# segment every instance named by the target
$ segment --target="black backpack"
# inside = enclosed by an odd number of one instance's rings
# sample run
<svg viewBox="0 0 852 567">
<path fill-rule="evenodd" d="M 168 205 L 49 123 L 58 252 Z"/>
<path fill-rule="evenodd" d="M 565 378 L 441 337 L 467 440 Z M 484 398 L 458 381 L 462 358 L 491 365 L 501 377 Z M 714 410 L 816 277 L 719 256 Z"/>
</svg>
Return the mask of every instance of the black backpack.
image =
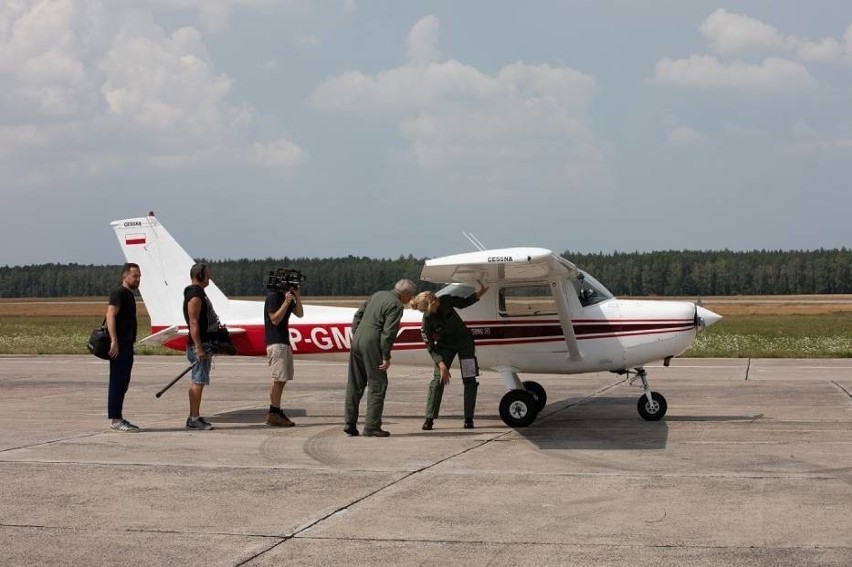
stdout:
<svg viewBox="0 0 852 567">
<path fill-rule="evenodd" d="M 111 340 L 106 325 L 106 320 L 105 319 L 101 326 L 93 329 L 90 336 L 87 344 L 87 348 L 91 354 L 101 359 L 108 360 Z"/>
</svg>

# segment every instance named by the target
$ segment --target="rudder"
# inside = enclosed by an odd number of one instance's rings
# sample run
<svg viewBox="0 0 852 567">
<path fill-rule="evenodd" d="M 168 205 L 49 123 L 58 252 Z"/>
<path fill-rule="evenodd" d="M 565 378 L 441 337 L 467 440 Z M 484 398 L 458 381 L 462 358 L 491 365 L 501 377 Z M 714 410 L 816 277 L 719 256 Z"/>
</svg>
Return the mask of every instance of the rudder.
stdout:
<svg viewBox="0 0 852 567">
<path fill-rule="evenodd" d="M 127 262 L 139 264 L 141 273 L 140 292 L 150 317 L 152 330 L 173 325 L 185 325 L 182 312 L 183 298 L 183 291 L 190 282 L 189 272 L 195 262 L 153 215 L 143 217 L 113 221 L 111 225 L 115 232 Z M 220 318 L 228 314 L 228 300 L 212 281 L 205 290 Z"/>
</svg>

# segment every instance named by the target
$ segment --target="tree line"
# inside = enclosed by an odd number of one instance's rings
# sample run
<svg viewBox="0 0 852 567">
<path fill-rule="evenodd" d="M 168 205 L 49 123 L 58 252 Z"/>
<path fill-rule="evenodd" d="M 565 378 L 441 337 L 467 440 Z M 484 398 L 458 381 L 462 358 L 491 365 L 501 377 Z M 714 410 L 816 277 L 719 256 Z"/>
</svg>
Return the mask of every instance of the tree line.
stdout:
<svg viewBox="0 0 852 567">
<path fill-rule="evenodd" d="M 852 249 L 838 249 L 807 251 L 679 251 L 583 254 L 566 251 L 562 255 L 600 281 L 615 294 L 633 296 L 835 294 L 852 294 Z M 377 290 L 391 287 L 398 279 L 409 278 L 417 282 L 425 259 L 410 256 L 393 259 L 374 259 L 365 257 L 253 259 L 210 261 L 214 281 L 227 296 L 258 296 L 264 293 L 269 271 L 280 266 L 301 270 L 307 277 L 302 286 L 302 295 L 321 296 L 366 296 Z M 25 266 L 0 266 L 0 297 L 39 297 L 104 296 L 120 281 L 119 265 L 41 264 Z"/>
</svg>

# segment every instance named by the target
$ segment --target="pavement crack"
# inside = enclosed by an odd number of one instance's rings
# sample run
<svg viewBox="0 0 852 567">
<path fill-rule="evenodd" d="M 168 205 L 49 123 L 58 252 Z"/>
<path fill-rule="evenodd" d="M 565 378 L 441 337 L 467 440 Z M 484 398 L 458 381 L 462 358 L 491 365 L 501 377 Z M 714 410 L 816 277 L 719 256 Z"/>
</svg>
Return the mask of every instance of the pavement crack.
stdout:
<svg viewBox="0 0 852 567">
<path fill-rule="evenodd" d="M 830 381 L 830 382 L 844 392 L 851 400 L 852 398 L 852 394 L 849 390 L 839 383 L 833 380 Z"/>
<path fill-rule="evenodd" d="M 320 517 L 300 527 L 290 534 L 282 537 L 281 541 L 275 543 L 266 549 L 235 565 L 235 567 L 241 567 L 285 543 L 304 534 L 328 519 L 345 511 L 415 476 L 427 471 L 453 459 L 492 443 L 504 436 L 511 434 L 514 430 L 510 430 L 478 442 L 471 446 L 417 469 L 410 471 L 395 479 L 375 489 L 360 497 L 354 499 L 345 504 L 341 505 Z"/>
<path fill-rule="evenodd" d="M 102 432 L 94 432 L 96 433 L 91 433 L 60 438 L 36 443 L 4 448 L 0 449 L 0 453 L 10 452 L 18 450 L 42 447 L 54 444 L 72 440 L 84 439 L 97 436 L 102 434 Z"/>
</svg>

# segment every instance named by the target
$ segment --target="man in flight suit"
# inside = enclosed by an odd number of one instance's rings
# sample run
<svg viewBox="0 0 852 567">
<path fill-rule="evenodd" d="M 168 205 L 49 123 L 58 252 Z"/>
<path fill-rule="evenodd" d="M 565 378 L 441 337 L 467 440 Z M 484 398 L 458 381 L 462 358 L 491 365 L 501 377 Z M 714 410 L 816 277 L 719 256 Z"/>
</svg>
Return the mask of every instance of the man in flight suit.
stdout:
<svg viewBox="0 0 852 567">
<path fill-rule="evenodd" d="M 430 384 L 423 430 L 432 430 L 434 421 L 438 416 L 444 390 L 450 379 L 449 369 L 456 356 L 463 358 L 475 358 L 475 342 L 472 334 L 456 311 L 476 303 L 489 289 L 479 281 L 480 290 L 465 298 L 449 295 L 438 297 L 431 291 L 422 292 L 412 300 L 412 307 L 424 313 L 421 330 L 429 354 L 435 363 L 434 375 Z M 462 374 L 464 389 L 464 428 L 474 428 L 473 420 L 477 394 L 478 382 L 475 376 Z"/>
<path fill-rule="evenodd" d="M 410 302 L 416 291 L 415 286 L 410 280 L 404 279 L 397 282 L 394 289 L 376 292 L 361 305 L 354 317 L 352 327 L 352 340 L 349 363 L 345 407 L 345 432 L 351 436 L 359 435 L 357 424 L 360 402 L 365 390 L 369 385 L 369 390 L 363 435 L 377 437 L 387 437 L 391 434 L 381 428 L 384 400 L 388 382 L 387 373 L 391 360 L 390 352 L 396 338 L 405 305 Z"/>
</svg>

